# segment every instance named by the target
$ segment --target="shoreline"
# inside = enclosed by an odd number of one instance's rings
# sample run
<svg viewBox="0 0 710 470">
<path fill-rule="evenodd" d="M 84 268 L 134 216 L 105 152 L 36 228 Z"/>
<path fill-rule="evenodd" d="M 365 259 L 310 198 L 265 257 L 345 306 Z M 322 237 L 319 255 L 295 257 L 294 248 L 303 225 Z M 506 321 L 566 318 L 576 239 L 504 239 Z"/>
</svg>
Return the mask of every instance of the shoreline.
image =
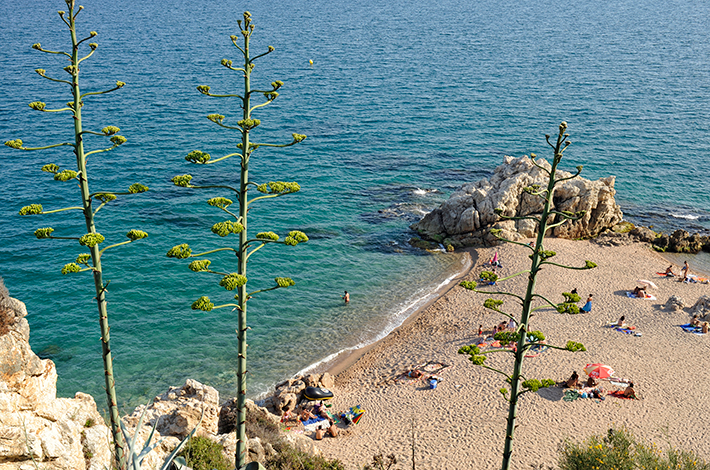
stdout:
<svg viewBox="0 0 710 470">
<path fill-rule="evenodd" d="M 478 261 L 477 252 L 475 248 L 467 248 L 461 251 L 466 258 L 466 264 L 457 274 L 449 277 L 450 281 L 440 287 L 435 291 L 430 299 L 416 309 L 399 325 L 383 337 L 360 348 L 355 349 L 338 353 L 341 357 L 337 357 L 324 371 L 336 377 L 352 366 L 364 355 L 379 344 L 385 341 L 399 330 L 406 327 L 424 313 L 430 306 L 456 286 L 471 273 Z M 301 371 L 296 375 L 301 375 Z"/>
<path fill-rule="evenodd" d="M 588 351 L 575 353 L 552 351 L 524 361 L 525 373 L 538 378 L 566 379 L 574 369 L 580 372 L 585 363 L 602 362 L 613 366 L 618 376 L 634 380 L 643 400 L 629 401 L 619 399 L 563 401 L 560 387 L 525 395 L 521 403 L 513 468 L 527 468 L 534 463 L 555 464 L 557 447 L 567 438 L 578 440 L 593 434 L 603 434 L 612 426 L 625 426 L 643 440 L 663 442 L 710 457 L 701 439 L 710 429 L 702 412 L 710 401 L 701 388 L 710 378 L 710 335 L 696 336 L 676 327 L 689 320 L 688 311 L 670 312 L 663 308 L 669 295 L 681 295 L 691 307 L 700 296 L 710 294 L 707 284 L 685 284 L 653 275 L 666 267 L 669 260 L 643 243 L 607 247 L 588 241 L 545 239 L 546 249 L 558 251 L 557 262 L 578 265 L 588 258 L 600 266 L 592 271 L 568 271 L 551 267 L 539 277 L 536 291 L 556 301 L 560 292 L 577 287 L 582 297 L 594 292 L 593 313 L 561 316 L 551 309 L 541 309 L 531 323 L 533 328 L 542 330 L 551 344 L 562 345 L 567 339 L 584 343 Z M 401 462 L 411 460 L 412 440 L 416 439 L 417 465 L 423 468 L 494 468 L 499 465 L 508 406 L 498 391 L 505 381 L 492 372 L 475 367 L 456 350 L 475 341 L 478 323 L 488 329 L 502 317 L 481 307 L 485 296 L 452 286 L 384 338 L 344 360 L 336 371 L 333 405 L 337 411 L 359 404 L 368 411 L 358 425 L 342 429 L 341 438 L 323 440 L 316 444 L 326 457 L 343 459 L 347 469 L 360 467 L 378 453 L 394 453 Z M 463 278 L 473 279 L 482 263 L 498 248 L 503 262 L 503 276 L 525 269 L 529 261 L 523 247 L 508 244 L 492 248 L 471 249 L 472 267 Z M 430 359 L 452 365 L 442 375 L 444 380 L 435 391 L 422 384 L 405 384 L 394 380 L 401 372 Z M 659 285 L 655 301 L 627 298 L 625 292 L 633 288 L 637 278 L 651 279 Z M 607 321 L 614 321 L 624 314 L 643 336 L 629 336 L 601 326 Z M 505 282 L 505 289 L 517 292 L 527 283 L 525 275 Z M 506 368 L 506 355 L 490 355 L 490 366 Z"/>
</svg>

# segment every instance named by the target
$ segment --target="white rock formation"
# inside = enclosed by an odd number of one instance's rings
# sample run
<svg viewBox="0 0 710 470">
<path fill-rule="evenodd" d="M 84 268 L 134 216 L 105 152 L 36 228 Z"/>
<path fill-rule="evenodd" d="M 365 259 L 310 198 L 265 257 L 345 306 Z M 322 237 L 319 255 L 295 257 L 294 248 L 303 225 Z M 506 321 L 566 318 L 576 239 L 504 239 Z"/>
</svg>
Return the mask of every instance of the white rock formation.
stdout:
<svg viewBox="0 0 710 470">
<path fill-rule="evenodd" d="M 34 354 L 29 345 L 29 324 L 25 318 L 27 314 L 25 304 L 10 297 L 0 279 L 0 470 L 21 470 L 36 469 L 35 464 L 46 470 L 102 470 L 111 466 L 110 441 L 110 431 L 98 412 L 93 398 L 89 395 L 78 392 L 74 398 L 56 398 L 56 385 L 57 375 L 54 363 L 50 360 L 43 360 Z"/>
<path fill-rule="evenodd" d="M 439 207 L 410 227 L 428 238 L 439 240 L 446 239 L 455 246 L 469 246 L 495 242 L 496 238 L 489 234 L 491 228 L 503 229 L 502 236 L 515 240 L 533 237 L 536 228 L 534 222 L 529 220 L 503 220 L 493 211 L 498 208 L 503 210 L 503 215 L 509 217 L 530 215 L 541 212 L 543 202 L 541 198 L 523 192 L 523 188 L 536 184 L 547 186 L 547 174 L 533 164 L 528 156 L 517 158 L 506 156 L 503 164 L 497 167 L 490 179 L 464 185 Z M 580 220 L 568 222 L 551 230 L 553 236 L 572 239 L 592 237 L 620 222 L 623 214 L 614 199 L 615 191 L 614 187 L 615 177 L 611 176 L 593 182 L 580 177 L 562 182 L 556 188 L 553 198 L 554 210 L 586 213 Z M 535 162 L 548 169 L 551 165 L 539 157 Z M 558 169 L 557 178 L 570 177 L 570 173 Z"/>
</svg>

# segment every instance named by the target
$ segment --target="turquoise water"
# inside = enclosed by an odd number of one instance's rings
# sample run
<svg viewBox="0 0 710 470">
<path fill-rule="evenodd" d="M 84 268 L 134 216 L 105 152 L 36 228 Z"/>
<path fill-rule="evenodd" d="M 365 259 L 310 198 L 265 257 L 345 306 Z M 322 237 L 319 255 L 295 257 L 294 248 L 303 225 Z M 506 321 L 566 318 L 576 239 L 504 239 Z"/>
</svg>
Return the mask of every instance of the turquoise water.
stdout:
<svg viewBox="0 0 710 470">
<path fill-rule="evenodd" d="M 232 298 L 209 277 L 190 273 L 185 263 L 164 257 L 169 248 L 184 241 L 207 250 L 223 244 L 208 228 L 223 217 L 204 200 L 224 193 L 177 189 L 168 182 L 173 175 L 191 172 L 199 182 L 234 184 L 238 176 L 234 161 L 196 169 L 182 158 L 196 148 L 216 156 L 232 152 L 237 138 L 203 118 L 210 113 L 237 115 L 236 103 L 201 96 L 194 87 L 205 83 L 222 92 L 237 92 L 241 78 L 218 65 L 221 58 L 238 58 L 229 40 L 244 9 L 251 10 L 257 28 L 252 50 L 275 46 L 277 51 L 259 62 L 252 83 L 286 82 L 278 101 L 257 114 L 263 122 L 254 137 L 261 142 L 281 142 L 293 132 L 308 134 L 305 143 L 282 151 L 260 148 L 251 159 L 254 181 L 296 180 L 303 191 L 257 207 L 250 212 L 250 229 L 304 230 L 312 240 L 302 247 L 261 249 L 250 268 L 250 287 L 269 286 L 275 276 L 293 276 L 296 287 L 264 294 L 250 302 L 250 396 L 258 395 L 275 382 L 344 349 L 370 342 L 400 323 L 413 307 L 462 266 L 458 255 L 424 253 L 408 247 L 409 224 L 444 200 L 459 185 L 488 176 L 504 155 L 549 154 L 543 137 L 566 119 L 573 144 L 566 152 L 568 167 L 584 164 L 586 178 L 617 175 L 617 199 L 629 220 L 658 229 L 710 230 L 709 190 L 710 104 L 710 46 L 707 41 L 710 7 L 701 1 L 592 4 L 585 2 L 503 2 L 413 1 L 401 6 L 390 2 L 175 2 L 166 8 L 164 2 L 89 1 L 79 17 L 83 31 L 98 30 L 99 51 L 82 65 L 84 90 L 102 89 L 121 79 L 128 84 L 122 91 L 88 101 L 83 111 L 86 129 L 118 124 L 129 141 L 119 150 L 91 157 L 92 189 L 115 189 L 137 180 L 152 187 L 150 193 L 122 199 L 99 213 L 99 231 L 117 241 L 131 227 L 148 231 L 149 239 L 107 253 L 104 258 L 120 401 L 128 407 L 190 377 L 214 385 L 226 396 L 234 391 L 235 314 L 227 310 L 195 314 L 188 305 L 202 294 L 224 303 Z M 71 164 L 72 155 L 61 151 L 25 153 L 0 149 L 0 221 L 0 272 L 12 294 L 27 303 L 34 349 L 57 362 L 60 396 L 82 391 L 101 397 L 103 382 L 93 289 L 89 275 L 62 276 L 58 270 L 81 251 L 70 243 L 34 239 L 33 230 L 50 225 L 65 235 L 83 233 L 80 221 L 66 213 L 28 218 L 17 217 L 18 208 L 37 201 L 49 209 L 77 204 L 73 186 L 52 181 L 38 170 L 43 163 Z M 61 77 L 62 60 L 29 49 L 36 42 L 57 50 L 68 43 L 56 13 L 64 2 L 27 1 L 0 1 L 3 82 L 0 86 L 0 137 L 40 145 L 70 138 L 68 117 L 30 112 L 27 103 L 39 99 L 53 106 L 68 101 L 65 90 L 34 75 L 34 67 Z M 212 261 L 230 271 L 231 258 L 215 256 Z M 344 289 L 353 297 L 348 307 L 339 299 Z"/>
</svg>

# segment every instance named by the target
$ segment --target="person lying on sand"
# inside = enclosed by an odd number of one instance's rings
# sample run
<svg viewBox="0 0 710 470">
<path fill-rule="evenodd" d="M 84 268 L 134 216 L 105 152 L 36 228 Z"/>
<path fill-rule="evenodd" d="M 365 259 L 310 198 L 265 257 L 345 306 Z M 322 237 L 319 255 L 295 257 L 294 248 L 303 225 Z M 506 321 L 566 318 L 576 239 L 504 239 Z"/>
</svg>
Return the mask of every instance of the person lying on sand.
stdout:
<svg viewBox="0 0 710 470">
<path fill-rule="evenodd" d="M 575 370 L 570 378 L 565 382 L 565 386 L 568 388 L 579 388 L 579 378 L 578 374 Z"/>
<path fill-rule="evenodd" d="M 420 378 L 424 375 L 423 374 L 420 370 L 416 369 L 413 369 L 407 372 L 407 376 L 411 378 Z"/>
<path fill-rule="evenodd" d="M 645 289 L 645 285 L 644 287 L 637 287 L 639 286 L 635 287 L 632 293 L 635 297 L 640 298 L 646 298 L 647 296 Z"/>
<path fill-rule="evenodd" d="M 624 389 L 623 395 L 628 398 L 636 398 L 634 387 L 634 383 L 630 382 L 625 390 Z"/>
</svg>

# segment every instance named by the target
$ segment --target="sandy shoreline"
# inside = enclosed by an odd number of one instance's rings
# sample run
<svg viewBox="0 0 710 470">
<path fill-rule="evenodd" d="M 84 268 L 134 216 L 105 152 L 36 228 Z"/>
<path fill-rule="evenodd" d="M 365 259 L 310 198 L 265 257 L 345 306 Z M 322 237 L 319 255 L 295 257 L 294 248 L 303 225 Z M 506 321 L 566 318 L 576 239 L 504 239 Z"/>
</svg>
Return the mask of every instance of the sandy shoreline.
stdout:
<svg viewBox="0 0 710 470">
<path fill-rule="evenodd" d="M 583 342 L 589 351 L 577 353 L 551 350 L 525 362 L 524 373 L 531 378 L 566 379 L 574 369 L 583 375 L 582 366 L 593 361 L 612 365 L 618 376 L 634 380 L 643 400 L 629 401 L 609 397 L 604 401 L 581 399 L 571 402 L 562 401 L 562 388 L 526 395 L 521 402 L 514 455 L 514 469 L 530 469 L 532 464 L 554 464 L 559 444 L 566 438 L 582 438 L 594 433 L 603 433 L 611 426 L 626 426 L 640 437 L 664 446 L 666 442 L 710 457 L 703 439 L 710 429 L 706 383 L 710 383 L 710 335 L 702 336 L 686 333 L 676 326 L 689 321 L 687 312 L 669 313 L 662 308 L 670 295 L 679 295 L 691 305 L 702 295 L 710 294 L 710 285 L 684 284 L 654 275 L 669 265 L 665 259 L 642 244 L 617 247 L 601 247 L 589 241 L 548 240 L 545 248 L 557 251 L 556 262 L 580 266 L 588 258 L 600 266 L 592 271 L 571 271 L 549 266 L 538 279 L 538 293 L 560 302 L 560 293 L 576 287 L 582 297 L 594 293 L 593 313 L 567 317 L 543 308 L 532 321 L 532 328 L 542 330 L 551 344 L 562 345 L 568 340 Z M 456 350 L 474 341 L 479 323 L 487 329 L 504 318 L 481 307 L 486 297 L 454 286 L 383 339 L 338 365 L 333 408 L 337 410 L 360 404 L 367 412 L 358 425 L 345 430 L 338 439 L 326 439 L 316 444 L 326 456 L 343 460 L 349 468 L 359 468 L 378 453 L 394 453 L 400 462 L 411 462 L 413 432 L 417 468 L 474 469 L 495 468 L 499 465 L 508 406 L 497 390 L 505 385 L 500 375 L 474 366 Z M 429 390 L 423 382 L 412 384 L 395 383 L 393 379 L 411 366 L 432 360 L 453 365 L 442 374 L 444 380 L 436 390 Z M 529 268 L 528 250 L 511 244 L 499 248 L 504 265 L 502 276 Z M 626 294 L 640 277 L 657 282 L 656 301 L 627 298 Z M 625 315 L 643 336 L 633 336 L 602 327 L 604 323 Z M 472 253 L 474 267 L 464 278 L 476 278 L 482 261 L 489 259 L 494 250 L 489 248 Z M 501 284 L 505 289 L 520 293 L 527 282 L 524 276 Z M 490 364 L 506 368 L 510 361 L 509 354 L 491 355 Z M 518 311 L 512 303 L 507 303 L 510 312 Z"/>
</svg>

